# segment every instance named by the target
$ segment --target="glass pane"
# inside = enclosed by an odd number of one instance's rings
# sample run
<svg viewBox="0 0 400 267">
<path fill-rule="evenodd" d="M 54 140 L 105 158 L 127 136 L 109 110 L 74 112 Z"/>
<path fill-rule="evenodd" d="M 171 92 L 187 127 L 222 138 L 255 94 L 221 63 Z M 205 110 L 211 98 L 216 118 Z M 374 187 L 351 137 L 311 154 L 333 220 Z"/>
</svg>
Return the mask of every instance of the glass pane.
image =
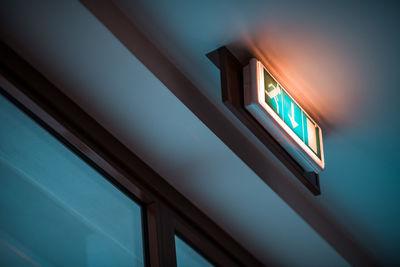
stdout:
<svg viewBox="0 0 400 267">
<path fill-rule="evenodd" d="M 98 173 L 22 112 L 0 94 L 0 266 L 143 266 L 143 256 L 141 210 L 140 206 L 124 195 Z"/>
<path fill-rule="evenodd" d="M 203 257 L 193 249 L 181 239 L 179 237 L 175 236 L 176 255 L 177 259 L 177 266 L 180 267 L 203 267 L 214 266 L 210 263 Z"/>
</svg>

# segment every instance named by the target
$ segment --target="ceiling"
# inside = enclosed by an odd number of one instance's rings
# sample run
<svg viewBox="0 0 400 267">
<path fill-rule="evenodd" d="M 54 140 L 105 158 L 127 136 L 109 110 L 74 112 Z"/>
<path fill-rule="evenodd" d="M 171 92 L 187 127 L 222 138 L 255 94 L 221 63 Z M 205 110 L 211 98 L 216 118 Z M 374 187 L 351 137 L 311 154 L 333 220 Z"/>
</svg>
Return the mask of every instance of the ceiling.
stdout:
<svg viewBox="0 0 400 267">
<path fill-rule="evenodd" d="M 125 46 L 88 10 L 79 2 L 40 1 L 33 3 L 22 1 L 2 1 L 0 11 L 1 38 L 76 102 L 239 242 L 264 263 L 284 265 L 348 265 L 345 259 L 309 225 L 313 210 L 323 210 L 323 214 L 331 224 L 339 227 L 375 261 L 381 264 L 400 264 L 400 229 L 399 164 L 397 155 L 400 145 L 396 138 L 400 129 L 399 113 L 396 102 L 400 94 L 397 88 L 400 66 L 399 6 L 388 3 L 302 1 L 301 5 L 290 1 L 156 1 L 137 1 L 119 0 L 114 2 L 126 15 L 195 86 L 204 99 L 177 99 L 176 95 L 185 94 L 185 87 L 177 84 L 180 91 L 161 82 L 155 71 L 139 60 L 141 54 L 134 54 Z M 281 81 L 295 98 L 323 127 L 326 169 L 320 176 L 322 195 L 314 198 L 295 179 L 224 106 L 221 100 L 219 71 L 204 55 L 224 44 L 244 63 L 251 54 L 271 65 Z M 293 180 L 292 187 L 312 204 L 308 214 L 299 214 L 292 202 L 284 202 L 278 189 L 280 179 L 283 187 Z M 191 110 L 196 103 L 207 103 L 222 116 L 225 126 L 229 121 L 236 148 L 228 147 L 230 131 L 217 128 L 205 114 Z M 269 178 L 276 184 L 273 191 L 264 180 Z M 246 156 L 237 152 L 237 147 L 246 151 Z"/>
</svg>

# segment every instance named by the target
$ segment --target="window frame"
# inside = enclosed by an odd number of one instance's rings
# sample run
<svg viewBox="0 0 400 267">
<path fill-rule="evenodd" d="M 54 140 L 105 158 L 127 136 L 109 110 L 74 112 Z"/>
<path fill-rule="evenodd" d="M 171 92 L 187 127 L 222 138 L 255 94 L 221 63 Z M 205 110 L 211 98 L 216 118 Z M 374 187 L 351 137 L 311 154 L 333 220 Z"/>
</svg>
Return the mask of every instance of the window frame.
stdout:
<svg viewBox="0 0 400 267">
<path fill-rule="evenodd" d="M 127 148 L 36 70 L 4 43 L 0 41 L 0 80 L 1 84 L 0 93 L 8 99 L 78 156 L 101 174 L 118 189 L 142 207 L 142 234 L 145 266 L 176 266 L 176 256 L 174 236 L 177 235 L 212 263 L 221 266 L 263 266 L 260 262 L 195 206 L 131 151 Z"/>
</svg>

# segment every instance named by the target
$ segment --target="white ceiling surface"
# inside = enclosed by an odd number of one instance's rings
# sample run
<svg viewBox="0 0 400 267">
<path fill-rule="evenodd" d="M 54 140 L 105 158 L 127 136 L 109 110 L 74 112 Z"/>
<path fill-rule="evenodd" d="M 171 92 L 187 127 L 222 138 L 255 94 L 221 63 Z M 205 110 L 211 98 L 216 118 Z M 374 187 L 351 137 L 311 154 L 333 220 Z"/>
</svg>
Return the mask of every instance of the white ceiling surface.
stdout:
<svg viewBox="0 0 400 267">
<path fill-rule="evenodd" d="M 398 100 L 400 96 L 399 84 L 400 70 L 400 7 L 397 2 L 369 1 L 168 1 L 142 1 L 114 0 L 119 6 L 202 91 L 209 99 L 229 116 L 229 111 L 222 107 L 218 72 L 204 54 L 227 44 L 242 62 L 247 54 L 252 54 L 270 64 L 291 93 L 323 127 L 326 169 L 320 176 L 322 195 L 315 199 L 339 224 L 381 264 L 400 264 L 400 212 L 399 149 L 398 134 L 400 127 Z"/>
<path fill-rule="evenodd" d="M 307 1 L 301 4 L 271 3 L 264 1 L 218 1 L 201 2 L 187 1 L 162 1 L 154 2 L 117 1 L 121 7 L 216 105 L 221 105 L 218 71 L 204 55 L 219 46 L 229 44 L 234 48 L 246 47 L 260 57 L 267 56 L 278 70 L 284 70 L 284 82 L 289 85 L 298 100 L 325 125 L 325 148 L 327 168 L 321 175 L 322 195 L 315 199 L 323 206 L 383 263 L 399 262 L 398 246 L 400 217 L 397 174 L 399 170 L 396 155 L 399 145 L 393 143 L 400 128 L 395 100 L 397 96 L 398 56 L 399 39 L 397 29 L 396 8 L 389 6 L 372 6 L 337 2 L 324 5 Z M 345 265 L 344 260 L 271 190 L 177 99 L 78 2 L 41 1 L 33 3 L 22 1 L 2 1 L 0 12 L 2 38 L 47 77 L 214 220 L 255 255 L 266 263 L 278 263 L 284 265 Z M 371 126 L 371 121 L 385 121 L 385 125 Z M 385 99 L 380 98 L 377 88 L 385 90 Z"/>
<path fill-rule="evenodd" d="M 53 1 L 12 1 L 2 4 L 0 9 L 1 35 L 4 40 L 56 85 L 144 160 L 244 246 L 265 263 L 278 263 L 284 265 L 320 265 L 328 263 L 335 266 L 348 265 L 341 256 L 328 244 L 263 182 L 190 111 L 139 62 L 94 16 L 79 3 L 74 1 L 57 2 Z"/>
</svg>

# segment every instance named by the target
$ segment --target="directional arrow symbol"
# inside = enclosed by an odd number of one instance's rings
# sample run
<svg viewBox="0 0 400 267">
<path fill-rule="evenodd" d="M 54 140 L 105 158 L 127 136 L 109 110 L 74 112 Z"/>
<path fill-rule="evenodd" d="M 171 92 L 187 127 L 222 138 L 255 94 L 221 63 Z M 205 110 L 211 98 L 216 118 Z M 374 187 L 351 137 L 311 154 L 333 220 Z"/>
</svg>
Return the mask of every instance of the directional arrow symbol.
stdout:
<svg viewBox="0 0 400 267">
<path fill-rule="evenodd" d="M 288 116 L 292 124 L 293 128 L 296 128 L 298 125 L 299 124 L 295 121 L 294 116 L 294 106 L 292 101 L 291 104 L 291 114 L 288 114 Z"/>
</svg>

